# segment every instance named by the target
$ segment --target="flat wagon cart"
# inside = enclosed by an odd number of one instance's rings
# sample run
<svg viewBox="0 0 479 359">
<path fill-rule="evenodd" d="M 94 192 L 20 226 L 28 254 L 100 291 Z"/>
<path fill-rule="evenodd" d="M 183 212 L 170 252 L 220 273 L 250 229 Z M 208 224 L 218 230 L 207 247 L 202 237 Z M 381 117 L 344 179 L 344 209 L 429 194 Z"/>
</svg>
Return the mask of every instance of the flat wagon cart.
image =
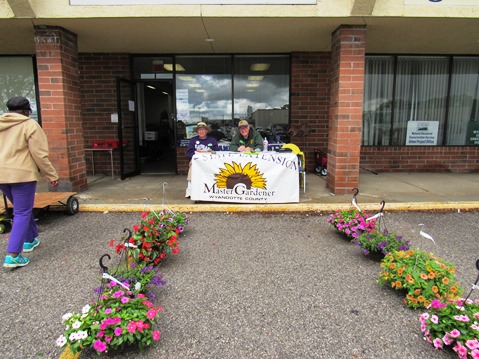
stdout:
<svg viewBox="0 0 479 359">
<path fill-rule="evenodd" d="M 52 207 L 65 207 L 67 214 L 74 215 L 79 212 L 79 201 L 75 196 L 78 192 L 40 192 L 35 194 L 34 206 L 34 210 L 41 211 L 47 211 Z M 0 215 L 0 233 L 6 233 L 10 231 L 13 218 L 13 207 L 4 194 L 3 193 L 4 209 L 4 213 Z"/>
</svg>

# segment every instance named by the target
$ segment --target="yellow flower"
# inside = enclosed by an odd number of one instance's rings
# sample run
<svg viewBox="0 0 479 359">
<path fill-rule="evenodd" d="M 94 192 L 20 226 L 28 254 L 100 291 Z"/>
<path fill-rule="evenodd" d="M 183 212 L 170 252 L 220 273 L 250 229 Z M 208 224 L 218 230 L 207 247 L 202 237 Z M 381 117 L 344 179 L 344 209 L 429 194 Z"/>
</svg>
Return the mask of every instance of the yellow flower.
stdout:
<svg viewBox="0 0 479 359">
<path fill-rule="evenodd" d="M 420 295 L 419 297 L 418 295 L 418 299 L 417 297 L 418 302 L 423 303 L 425 300 L 424 296 Z"/>
<path fill-rule="evenodd" d="M 401 288 L 402 287 L 402 283 L 400 281 L 396 281 L 396 288 Z"/>
<path fill-rule="evenodd" d="M 437 286 L 434 286 L 431 288 L 433 293 L 438 293 L 439 290 Z"/>
<path fill-rule="evenodd" d="M 423 280 L 427 280 L 428 278 L 428 277 L 425 273 L 421 273 L 420 276 Z"/>
<path fill-rule="evenodd" d="M 446 285 L 449 284 L 449 279 L 446 277 L 445 276 L 442 280 L 442 283 Z"/>
<path fill-rule="evenodd" d="M 434 279 L 435 275 L 434 272 L 429 272 L 428 275 L 429 280 L 430 279 Z"/>
<path fill-rule="evenodd" d="M 398 268 L 397 273 L 399 276 L 402 276 L 403 270 L 403 268 Z"/>
<path fill-rule="evenodd" d="M 392 263 L 388 266 L 392 269 L 395 269 L 396 265 L 396 263 Z"/>
<path fill-rule="evenodd" d="M 414 291 L 415 292 L 413 293 L 417 295 L 421 293 L 421 289 L 417 289 Z"/>
</svg>

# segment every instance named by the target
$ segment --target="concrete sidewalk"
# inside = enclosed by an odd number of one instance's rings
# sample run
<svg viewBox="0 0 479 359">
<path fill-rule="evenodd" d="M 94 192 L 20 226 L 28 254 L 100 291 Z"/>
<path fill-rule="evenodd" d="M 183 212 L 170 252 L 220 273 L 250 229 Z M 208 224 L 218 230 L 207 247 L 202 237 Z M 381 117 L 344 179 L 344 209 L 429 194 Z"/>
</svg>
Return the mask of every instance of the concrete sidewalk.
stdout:
<svg viewBox="0 0 479 359">
<path fill-rule="evenodd" d="M 279 212 L 329 211 L 350 206 L 353 193 L 345 195 L 333 195 L 326 187 L 326 178 L 313 174 L 307 174 L 306 194 L 300 189 L 300 203 L 274 204 L 265 205 L 247 204 L 194 202 L 184 197 L 187 176 L 173 175 L 141 175 L 129 178 L 123 181 L 102 175 L 88 177 L 89 189 L 77 195 L 80 203 L 80 211 L 91 212 L 114 211 L 118 212 L 139 211 L 146 209 L 157 209 L 166 206 L 174 210 L 192 212 L 248 212 L 252 211 Z M 361 208 L 367 210 L 379 210 L 381 201 L 386 201 L 385 210 L 428 210 L 443 209 L 466 210 L 479 209 L 479 173 L 462 174 L 448 173 L 373 173 L 364 171 L 360 174 L 358 202 Z M 38 192 L 46 191 L 46 184 L 39 183 Z"/>
</svg>

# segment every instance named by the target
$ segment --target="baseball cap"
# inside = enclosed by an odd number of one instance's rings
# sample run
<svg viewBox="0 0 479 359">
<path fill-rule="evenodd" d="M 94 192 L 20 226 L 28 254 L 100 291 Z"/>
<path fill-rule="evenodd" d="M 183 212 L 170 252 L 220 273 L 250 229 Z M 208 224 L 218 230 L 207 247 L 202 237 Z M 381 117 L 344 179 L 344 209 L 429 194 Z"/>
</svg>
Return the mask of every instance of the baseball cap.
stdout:
<svg viewBox="0 0 479 359">
<path fill-rule="evenodd" d="M 27 98 L 19 96 L 15 96 L 8 100 L 7 104 L 6 104 L 8 109 L 13 111 L 18 110 L 32 110 L 30 104 L 29 100 Z"/>
<path fill-rule="evenodd" d="M 249 126 L 248 122 L 245 120 L 241 120 L 240 122 L 239 120 L 238 128 L 245 127 L 245 126 Z"/>
</svg>

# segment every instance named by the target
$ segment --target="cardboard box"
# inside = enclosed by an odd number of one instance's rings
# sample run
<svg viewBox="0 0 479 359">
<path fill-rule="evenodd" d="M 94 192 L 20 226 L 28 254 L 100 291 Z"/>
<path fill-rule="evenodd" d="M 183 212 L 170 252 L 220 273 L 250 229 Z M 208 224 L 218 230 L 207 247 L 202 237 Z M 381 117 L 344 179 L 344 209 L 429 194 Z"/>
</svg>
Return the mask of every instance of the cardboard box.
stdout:
<svg viewBox="0 0 479 359">
<path fill-rule="evenodd" d="M 153 141 L 158 139 L 158 132 L 156 131 L 145 131 L 145 140 L 148 141 Z"/>
</svg>

